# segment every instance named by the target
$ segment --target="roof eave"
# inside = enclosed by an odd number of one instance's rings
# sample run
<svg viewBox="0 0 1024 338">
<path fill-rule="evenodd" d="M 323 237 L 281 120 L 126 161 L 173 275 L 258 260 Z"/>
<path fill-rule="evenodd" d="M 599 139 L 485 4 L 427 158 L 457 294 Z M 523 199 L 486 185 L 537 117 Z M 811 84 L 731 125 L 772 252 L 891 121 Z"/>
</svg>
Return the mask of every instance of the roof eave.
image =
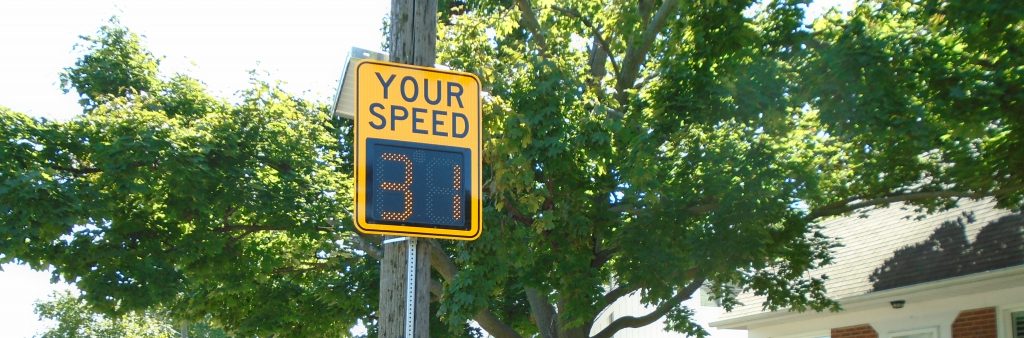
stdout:
<svg viewBox="0 0 1024 338">
<path fill-rule="evenodd" d="M 949 294 L 954 289 L 963 289 L 961 293 L 971 293 L 971 290 L 982 290 L 991 286 L 1006 283 L 1010 286 L 1017 285 L 1024 275 L 1024 264 L 1011 267 L 940 280 L 842 298 L 837 300 L 843 307 L 844 311 L 857 310 L 875 307 L 889 306 L 888 300 L 914 298 L 925 298 Z M 790 319 L 802 316 L 810 316 L 817 312 L 773 311 L 759 313 L 711 322 L 709 326 L 721 329 L 737 329 L 748 330 L 750 326 L 756 326 L 780 319 Z"/>
</svg>

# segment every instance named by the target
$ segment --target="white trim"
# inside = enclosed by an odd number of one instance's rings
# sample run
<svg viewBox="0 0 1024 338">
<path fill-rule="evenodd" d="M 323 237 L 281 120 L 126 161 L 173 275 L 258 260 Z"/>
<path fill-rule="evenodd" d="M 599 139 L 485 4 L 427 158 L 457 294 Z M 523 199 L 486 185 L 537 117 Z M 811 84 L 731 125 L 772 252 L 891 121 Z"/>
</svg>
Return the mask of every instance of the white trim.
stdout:
<svg viewBox="0 0 1024 338">
<path fill-rule="evenodd" d="M 822 330 L 810 331 L 797 334 L 786 335 L 774 337 L 770 338 L 819 338 L 826 337 L 831 338 L 831 330 L 826 329 Z"/>
<path fill-rule="evenodd" d="M 998 307 L 997 310 L 996 322 L 997 328 L 997 338 L 1013 338 L 1013 330 L 1012 313 L 1017 312 L 1024 312 L 1024 303 Z"/>
<path fill-rule="evenodd" d="M 915 335 L 923 333 L 930 333 L 932 334 L 931 338 L 939 338 L 939 327 L 935 326 L 936 327 L 931 327 L 908 330 L 892 331 L 888 332 L 885 338 L 893 338 L 899 336 L 908 336 Z"/>
<path fill-rule="evenodd" d="M 917 294 L 925 294 L 935 297 L 943 297 L 949 290 L 942 290 L 964 286 L 972 288 L 980 286 L 979 284 L 988 282 L 995 283 L 1003 282 L 1010 283 L 1019 283 L 1020 276 L 1024 274 L 1024 264 L 1005 268 L 918 284 L 838 299 L 845 311 L 869 308 L 884 303 L 887 307 L 890 300 L 901 299 L 906 299 L 908 295 Z M 775 321 L 784 318 L 805 316 L 815 312 L 811 311 L 803 312 L 780 310 L 771 312 L 760 312 L 744 316 L 726 319 L 710 323 L 711 327 L 722 329 L 747 329 L 751 325 Z"/>
</svg>

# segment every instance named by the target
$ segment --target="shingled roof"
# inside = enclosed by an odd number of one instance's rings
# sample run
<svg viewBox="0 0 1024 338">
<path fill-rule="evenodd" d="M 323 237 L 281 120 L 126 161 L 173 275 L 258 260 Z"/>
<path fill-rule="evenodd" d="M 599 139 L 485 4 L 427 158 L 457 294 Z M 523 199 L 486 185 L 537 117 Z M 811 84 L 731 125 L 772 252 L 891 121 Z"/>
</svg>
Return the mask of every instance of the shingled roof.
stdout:
<svg viewBox="0 0 1024 338">
<path fill-rule="evenodd" d="M 829 296 L 841 302 L 846 298 L 864 295 L 869 293 L 1011 267 L 1024 265 L 1024 215 L 994 208 L 994 201 L 961 201 L 958 208 L 922 216 L 911 207 L 897 203 L 887 208 L 869 211 L 865 214 L 831 219 L 824 222 L 824 233 L 839 240 L 843 246 L 834 250 L 834 264 L 810 273 L 815 276 L 824 274 L 829 278 L 826 284 Z M 734 319 L 760 313 L 765 296 L 740 295 L 740 300 L 744 305 L 723 316 L 722 320 Z"/>
</svg>

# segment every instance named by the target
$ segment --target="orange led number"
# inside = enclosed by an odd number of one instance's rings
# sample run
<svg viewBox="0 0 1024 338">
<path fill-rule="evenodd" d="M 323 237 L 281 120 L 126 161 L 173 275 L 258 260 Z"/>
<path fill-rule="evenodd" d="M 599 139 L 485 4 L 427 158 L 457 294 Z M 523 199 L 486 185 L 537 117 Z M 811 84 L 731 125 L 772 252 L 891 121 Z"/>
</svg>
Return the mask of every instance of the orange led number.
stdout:
<svg viewBox="0 0 1024 338">
<path fill-rule="evenodd" d="M 402 162 L 404 166 L 404 182 L 400 184 L 391 182 L 382 182 L 380 187 L 385 190 L 394 191 L 399 191 L 403 193 L 404 209 L 400 212 L 392 212 L 386 211 L 381 213 L 382 219 L 390 221 L 404 221 L 412 215 L 412 208 L 413 200 L 412 193 L 410 189 L 413 177 L 412 172 L 412 163 L 406 155 L 394 153 L 384 153 L 380 155 L 385 160 L 398 162 Z"/>
<path fill-rule="evenodd" d="M 459 165 L 453 165 L 453 177 L 454 175 L 453 184 L 454 195 L 453 198 L 453 218 L 457 220 L 462 220 L 462 195 L 462 167 Z"/>
</svg>

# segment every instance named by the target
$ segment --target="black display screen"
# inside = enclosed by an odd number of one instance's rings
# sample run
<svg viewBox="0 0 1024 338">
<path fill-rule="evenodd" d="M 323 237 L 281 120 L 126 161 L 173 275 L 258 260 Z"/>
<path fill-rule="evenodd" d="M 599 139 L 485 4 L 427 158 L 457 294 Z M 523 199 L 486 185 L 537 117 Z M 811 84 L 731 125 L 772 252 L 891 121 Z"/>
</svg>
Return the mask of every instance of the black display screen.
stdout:
<svg viewBox="0 0 1024 338">
<path fill-rule="evenodd" d="M 410 225 L 464 230 L 469 228 L 469 205 L 471 168 L 469 149 L 409 142 L 367 138 L 367 200 L 365 214 L 368 221 L 381 224 Z"/>
</svg>

